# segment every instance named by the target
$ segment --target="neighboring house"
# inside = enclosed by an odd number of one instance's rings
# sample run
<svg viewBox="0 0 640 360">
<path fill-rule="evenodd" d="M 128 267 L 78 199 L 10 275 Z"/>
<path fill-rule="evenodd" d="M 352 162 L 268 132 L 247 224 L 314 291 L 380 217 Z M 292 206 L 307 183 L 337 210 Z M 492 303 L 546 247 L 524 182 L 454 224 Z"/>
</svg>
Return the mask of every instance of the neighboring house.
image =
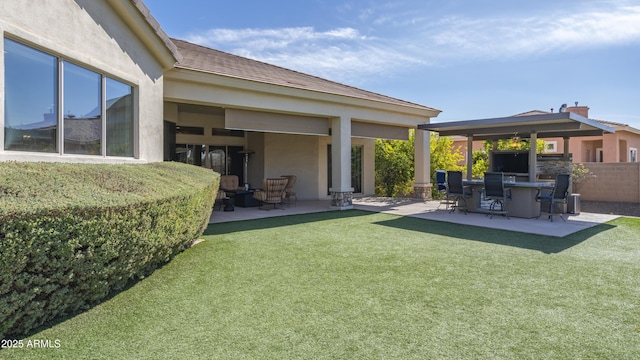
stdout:
<svg viewBox="0 0 640 360">
<path fill-rule="evenodd" d="M 0 106 L 0 161 L 43 161 L 137 163 L 171 160 L 188 162 L 242 177 L 241 181 L 259 188 L 263 178 L 291 174 L 297 175 L 296 191 L 300 199 L 331 199 L 333 207 L 350 208 L 352 194 L 374 194 L 374 138 L 407 139 L 409 131 L 439 115 L 438 110 L 167 37 L 140 0 L 60 0 L 55 2 L 4 1 L 0 3 L 0 30 L 3 34 L 0 79 L 0 95 L 4 100 Z M 429 137 L 427 132 L 416 131 L 416 191 L 425 195 L 430 193 L 429 165 Z M 242 162 L 248 152 L 248 179 L 243 179 Z"/>
<path fill-rule="evenodd" d="M 615 129 L 615 133 L 601 136 L 577 137 L 572 137 L 568 139 L 568 152 L 572 154 L 572 163 L 599 162 L 611 163 L 628 162 L 638 162 L 638 150 L 640 147 L 640 130 L 634 128 L 629 125 L 594 119 L 594 120 L 611 127 Z M 545 145 L 545 153 L 552 154 L 563 154 L 565 145 L 565 139 L 561 138 L 549 138 L 544 139 Z M 567 107 L 566 111 L 575 113 L 588 119 L 588 106 L 574 106 L 572 107 Z M 462 153 L 466 155 L 467 142 L 466 138 L 460 137 L 454 137 L 454 148 L 459 148 Z M 516 115 L 520 116 L 551 113 L 546 111 L 535 110 Z M 473 141 L 473 150 L 481 150 L 483 147 L 483 141 Z"/>
</svg>

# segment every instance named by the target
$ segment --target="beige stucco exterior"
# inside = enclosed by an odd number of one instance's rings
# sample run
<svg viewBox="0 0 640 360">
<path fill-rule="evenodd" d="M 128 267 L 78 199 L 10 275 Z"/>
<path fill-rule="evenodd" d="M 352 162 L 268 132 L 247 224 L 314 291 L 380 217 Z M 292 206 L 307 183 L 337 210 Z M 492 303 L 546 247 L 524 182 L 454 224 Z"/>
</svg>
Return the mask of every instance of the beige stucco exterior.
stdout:
<svg viewBox="0 0 640 360">
<path fill-rule="evenodd" d="M 355 124 L 375 129 L 376 124 L 384 126 L 383 130 L 398 128 L 404 131 L 426 122 L 434 115 L 418 109 L 296 89 L 290 89 L 279 86 L 180 69 L 173 69 L 165 74 L 165 109 L 179 108 L 180 104 L 203 106 L 213 108 L 243 110 L 234 112 L 249 117 L 272 119 L 277 122 L 278 117 L 300 119 L 294 126 L 286 120 L 275 130 L 254 131 L 250 127 L 252 118 L 243 123 L 248 134 L 243 138 L 216 138 L 210 135 L 210 127 L 224 128 L 227 124 L 224 111 L 220 115 L 176 113 L 172 110 L 166 111 L 165 120 L 175 121 L 178 126 L 203 126 L 205 135 L 178 135 L 175 142 L 214 145 L 241 145 L 255 152 L 250 155 L 248 181 L 253 186 L 259 187 L 263 178 L 292 174 L 297 176 L 296 191 L 299 199 L 325 199 L 329 197 L 327 168 L 328 164 L 327 145 L 335 143 L 336 123 L 339 127 L 342 121 L 348 122 L 350 128 Z M 363 160 L 362 195 L 374 195 L 374 139 L 349 135 L 348 151 L 342 163 L 350 166 L 350 146 L 363 146 Z M 325 134 L 302 134 L 304 125 L 299 125 L 307 119 L 316 128 L 318 118 L 330 131 Z M 344 180 L 335 175 L 336 168 L 333 164 L 333 188 L 340 180 L 342 188 L 350 188 L 350 171 Z M 256 127 L 264 128 L 263 124 L 254 123 Z M 385 134 L 380 132 L 379 137 L 383 138 Z"/>
<path fill-rule="evenodd" d="M 175 143 L 231 147 L 254 151 L 249 157 L 248 182 L 255 187 L 260 187 L 263 178 L 292 174 L 297 176 L 296 191 L 299 199 L 330 199 L 329 193 L 351 196 L 351 148 L 356 145 L 362 149 L 362 190 L 356 195 L 374 195 L 374 138 L 403 138 L 409 129 L 415 129 L 439 114 L 438 110 L 307 75 L 238 57 L 227 59 L 227 64 L 248 74 L 266 70 L 259 79 L 229 73 L 211 60 L 202 63 L 182 62 L 187 43 L 167 37 L 141 0 L 44 0 L 40 1 L 0 1 L 0 30 L 3 36 L 132 86 L 134 90 L 134 157 L 127 158 L 4 150 L 4 100 L 0 105 L 0 161 L 43 161 L 129 163 L 157 162 L 164 159 L 171 139 L 166 139 L 167 124 L 202 127 L 205 133 L 199 135 L 176 133 Z M 429 140 L 420 137 L 420 146 L 416 147 L 416 162 L 420 165 L 416 175 L 416 184 L 424 189 L 429 189 Z M 212 135 L 214 129 L 243 130 L 243 136 Z M 0 97 L 4 99 L 4 71 L 0 71 Z M 311 81 L 311 87 L 295 82 L 296 77 Z M 283 81 L 281 74 L 294 80 Z M 331 162 L 331 181 L 327 170 Z M 191 51 L 214 51 L 202 48 Z"/>
<path fill-rule="evenodd" d="M 135 141 L 135 159 L 104 157 L 15 152 L 3 151 L 4 147 L 4 101 L 0 102 L 0 160 L 33 161 L 102 162 L 147 162 L 162 161 L 163 72 L 176 61 L 168 50 L 161 50 L 164 46 L 144 19 L 137 15 L 131 1 L 48 0 L 44 1 L 0 1 L 0 31 L 4 36 L 65 59 L 133 86 L 137 100 L 134 112 L 136 128 Z M 4 71 L 0 71 L 0 98 L 4 99 Z M 0 68 L 4 69 L 3 57 L 0 57 Z M 0 54 L 3 50 L 4 42 L 0 42 Z"/>
</svg>

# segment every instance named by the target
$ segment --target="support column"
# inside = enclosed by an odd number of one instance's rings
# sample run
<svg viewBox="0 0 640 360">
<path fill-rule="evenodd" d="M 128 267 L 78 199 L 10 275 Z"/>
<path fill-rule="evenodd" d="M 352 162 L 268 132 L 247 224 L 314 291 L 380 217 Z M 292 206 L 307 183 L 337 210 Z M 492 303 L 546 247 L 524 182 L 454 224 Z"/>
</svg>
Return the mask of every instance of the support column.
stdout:
<svg viewBox="0 0 640 360">
<path fill-rule="evenodd" d="M 342 210 L 353 209 L 352 198 L 354 189 L 351 186 L 351 118 L 343 116 L 341 117 L 332 119 L 331 129 L 332 145 L 331 147 L 332 151 L 332 186 L 329 190 L 331 195 L 331 207 Z"/>
<path fill-rule="evenodd" d="M 529 182 L 536 182 L 536 171 L 537 165 L 536 167 L 537 157 L 537 132 L 532 131 L 530 135 L 530 139 L 529 162 Z"/>
<path fill-rule="evenodd" d="M 416 129 L 414 139 L 414 167 L 415 171 L 414 186 L 414 196 L 419 199 L 426 200 L 432 200 L 432 189 L 430 165 L 430 132 L 424 130 Z"/>
<path fill-rule="evenodd" d="M 467 135 L 467 180 L 472 180 L 473 162 L 473 136 L 474 135 L 471 134 Z"/>
</svg>

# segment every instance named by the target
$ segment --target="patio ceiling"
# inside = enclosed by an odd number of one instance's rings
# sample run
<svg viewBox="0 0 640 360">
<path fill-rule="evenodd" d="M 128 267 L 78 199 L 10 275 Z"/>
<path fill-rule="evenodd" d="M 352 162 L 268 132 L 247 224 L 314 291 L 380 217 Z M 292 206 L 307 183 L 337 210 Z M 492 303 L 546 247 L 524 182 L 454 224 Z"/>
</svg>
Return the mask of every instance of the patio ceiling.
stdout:
<svg viewBox="0 0 640 360">
<path fill-rule="evenodd" d="M 442 136 L 451 136 L 458 135 L 471 137 L 475 140 L 495 140 L 509 138 L 515 136 L 522 138 L 529 138 L 533 132 L 539 138 L 546 138 L 586 136 L 598 136 L 608 133 L 614 133 L 615 129 L 601 123 L 570 112 L 542 114 L 520 116 L 449 122 L 418 125 L 418 129 L 437 132 Z"/>
</svg>

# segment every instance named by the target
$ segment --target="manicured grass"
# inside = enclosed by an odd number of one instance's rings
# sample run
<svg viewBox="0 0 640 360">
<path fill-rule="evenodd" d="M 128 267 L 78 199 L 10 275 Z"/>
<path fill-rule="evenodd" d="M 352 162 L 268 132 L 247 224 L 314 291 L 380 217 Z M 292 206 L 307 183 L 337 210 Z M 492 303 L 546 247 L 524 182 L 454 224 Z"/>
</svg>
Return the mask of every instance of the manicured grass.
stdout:
<svg viewBox="0 0 640 360">
<path fill-rule="evenodd" d="M 433 222 L 426 220 L 353 210 L 211 225 L 204 237 L 206 241 L 184 252 L 148 278 L 93 309 L 40 332 L 27 339 L 60 340 L 59 349 L 16 349 L 0 351 L 0 358 L 187 359 L 419 359 L 459 358 L 548 359 L 637 359 L 640 354 L 640 219 L 620 219 L 562 239 Z"/>
</svg>

